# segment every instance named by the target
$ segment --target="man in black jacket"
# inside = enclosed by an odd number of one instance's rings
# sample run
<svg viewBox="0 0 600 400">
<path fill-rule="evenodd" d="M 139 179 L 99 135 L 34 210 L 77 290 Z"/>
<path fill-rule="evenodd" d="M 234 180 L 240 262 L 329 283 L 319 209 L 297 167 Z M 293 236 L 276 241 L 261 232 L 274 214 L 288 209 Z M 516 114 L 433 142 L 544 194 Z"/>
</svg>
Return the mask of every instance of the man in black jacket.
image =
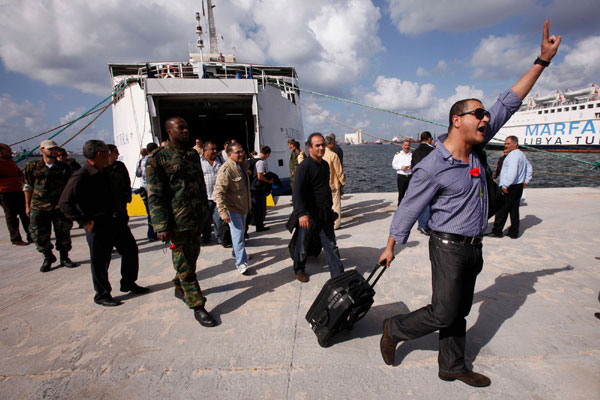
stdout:
<svg viewBox="0 0 600 400">
<path fill-rule="evenodd" d="M 109 150 L 105 143 L 99 140 L 88 140 L 83 147 L 83 153 L 87 160 L 84 166 L 71 176 L 60 198 L 59 205 L 61 210 L 69 219 L 78 221 L 83 225 L 90 251 L 92 279 L 95 291 L 94 303 L 104 306 L 116 306 L 123 304 L 111 296 L 111 287 L 108 276 L 108 269 L 111 258 L 111 252 L 114 245 L 122 257 L 120 291 L 138 294 L 147 293 L 150 289 L 136 285 L 139 270 L 138 248 L 135 240 L 127 224 L 127 218 L 110 183 L 110 179 L 104 170 L 108 166 Z"/>
<path fill-rule="evenodd" d="M 430 132 L 425 131 L 420 134 L 420 139 L 421 143 L 417 149 L 413 153 L 411 161 L 411 169 L 414 170 L 415 165 L 420 161 L 426 157 L 435 148 L 432 143 L 433 142 L 433 138 Z M 430 215 L 430 208 L 428 204 L 423 210 L 418 219 L 418 231 L 423 234 L 427 236 L 431 235 L 431 230 L 428 226 L 428 222 Z"/>
<path fill-rule="evenodd" d="M 302 282 L 307 282 L 308 278 L 305 272 L 305 267 L 311 235 L 319 235 L 324 252 L 329 266 L 331 277 L 337 276 L 343 273 L 344 269 L 336 242 L 334 230 L 334 223 L 337 216 L 332 209 L 333 202 L 329 181 L 329 165 L 322 159 L 325 152 L 325 140 L 321 133 L 312 133 L 306 143 L 310 155 L 297 168 L 293 190 L 293 211 L 299 223 L 299 230 L 294 255 L 294 268 L 296 279 Z"/>
</svg>

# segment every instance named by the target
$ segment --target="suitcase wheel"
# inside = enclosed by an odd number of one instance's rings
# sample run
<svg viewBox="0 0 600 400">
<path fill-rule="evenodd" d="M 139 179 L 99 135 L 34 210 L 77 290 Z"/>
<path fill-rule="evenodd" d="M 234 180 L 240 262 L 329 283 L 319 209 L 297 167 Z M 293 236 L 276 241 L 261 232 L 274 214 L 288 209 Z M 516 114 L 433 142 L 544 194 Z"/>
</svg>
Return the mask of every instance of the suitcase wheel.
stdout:
<svg viewBox="0 0 600 400">
<path fill-rule="evenodd" d="M 325 348 L 329 347 L 329 344 L 327 339 L 318 339 L 318 342 L 321 347 Z"/>
</svg>

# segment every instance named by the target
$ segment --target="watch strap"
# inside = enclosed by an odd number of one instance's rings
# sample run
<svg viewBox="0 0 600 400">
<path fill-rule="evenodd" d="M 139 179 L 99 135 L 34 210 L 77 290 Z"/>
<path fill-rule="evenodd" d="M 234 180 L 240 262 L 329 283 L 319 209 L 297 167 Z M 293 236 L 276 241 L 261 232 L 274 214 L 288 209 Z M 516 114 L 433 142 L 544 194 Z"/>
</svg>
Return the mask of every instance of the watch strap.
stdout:
<svg viewBox="0 0 600 400">
<path fill-rule="evenodd" d="M 550 61 L 548 61 L 544 60 L 539 57 L 538 56 L 534 62 L 534 64 L 538 64 L 544 67 L 548 67 L 550 65 Z"/>
</svg>

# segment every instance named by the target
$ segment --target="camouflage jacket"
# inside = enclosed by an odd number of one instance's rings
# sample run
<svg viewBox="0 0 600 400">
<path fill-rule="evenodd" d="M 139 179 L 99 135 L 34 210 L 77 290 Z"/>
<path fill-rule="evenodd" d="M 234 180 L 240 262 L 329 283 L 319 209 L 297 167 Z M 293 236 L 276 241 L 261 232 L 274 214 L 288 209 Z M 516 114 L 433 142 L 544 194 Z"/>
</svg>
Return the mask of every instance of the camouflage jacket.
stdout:
<svg viewBox="0 0 600 400">
<path fill-rule="evenodd" d="M 156 232 L 174 230 L 185 231 L 200 228 L 208 216 L 208 201 L 204 178 L 198 153 L 191 148 L 183 150 L 177 148 L 169 141 L 165 146 L 154 151 L 147 159 L 146 166 L 147 191 L 151 222 Z"/>
<path fill-rule="evenodd" d="M 290 154 L 289 163 L 289 169 L 291 173 L 295 173 L 296 170 L 298 165 L 298 154 L 295 150 L 291 150 Z"/>
<path fill-rule="evenodd" d="M 128 171 L 124 163 L 116 160 L 112 165 L 108 165 L 103 171 L 108 177 L 111 183 L 114 192 L 117 198 L 120 207 L 126 207 L 126 204 L 132 201 L 131 183 Z"/>
<path fill-rule="evenodd" d="M 57 209 L 60 196 L 68 181 L 72 173 L 71 168 L 66 164 L 59 161 L 55 161 L 52 168 L 47 168 L 42 158 L 37 161 L 28 163 L 24 169 L 25 182 L 23 190 L 26 192 L 32 192 L 31 205 L 31 210 L 50 211 Z"/>
</svg>

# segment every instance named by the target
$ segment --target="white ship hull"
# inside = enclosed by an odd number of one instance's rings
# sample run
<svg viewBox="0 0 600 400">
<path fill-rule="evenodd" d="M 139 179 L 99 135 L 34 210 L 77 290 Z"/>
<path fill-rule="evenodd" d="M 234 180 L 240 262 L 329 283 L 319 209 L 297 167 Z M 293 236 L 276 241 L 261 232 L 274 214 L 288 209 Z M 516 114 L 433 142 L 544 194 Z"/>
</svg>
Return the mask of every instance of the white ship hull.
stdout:
<svg viewBox="0 0 600 400">
<path fill-rule="evenodd" d="M 545 98 L 539 99 L 526 99 L 525 105 L 516 113 L 512 117 L 497 134 L 490 144 L 493 147 L 501 146 L 505 138 L 512 135 L 519 139 L 519 144 L 552 151 L 600 151 L 600 99 L 598 95 L 598 88 L 593 85 L 591 88 L 575 92 L 559 93 L 550 100 Z M 577 94 L 586 95 L 584 99 L 576 99 Z"/>
<path fill-rule="evenodd" d="M 221 150 L 224 142 L 233 139 L 242 144 L 245 150 L 259 152 L 262 146 L 268 145 L 272 151 L 268 161 L 269 169 L 280 177 L 283 185 L 280 191 L 289 190 L 289 150 L 287 144 L 289 137 L 304 143 L 304 134 L 300 108 L 295 102 L 299 94 L 295 87 L 295 71 L 289 67 L 273 67 L 218 63 L 202 64 L 182 64 L 174 66 L 170 63 L 150 65 L 150 71 L 156 71 L 155 77 L 149 77 L 143 64 L 109 65 L 114 87 L 133 81 L 118 97 L 113 107 L 114 143 L 118 146 L 122 160 L 128 168 L 134 187 L 140 186 L 139 179 L 135 178 L 135 172 L 140 156 L 140 150 L 151 142 L 158 144 L 168 138 L 164 128 L 165 120 L 178 115 L 185 119 L 189 126 L 191 146 L 197 136 L 204 141 L 214 141 Z M 167 75 L 163 73 L 165 64 L 179 72 Z M 266 76 L 267 67 L 279 74 Z M 140 68 L 141 73 L 131 74 L 136 68 Z M 206 70 L 215 72 L 206 78 Z M 236 76 L 236 70 L 245 72 Z"/>
</svg>

